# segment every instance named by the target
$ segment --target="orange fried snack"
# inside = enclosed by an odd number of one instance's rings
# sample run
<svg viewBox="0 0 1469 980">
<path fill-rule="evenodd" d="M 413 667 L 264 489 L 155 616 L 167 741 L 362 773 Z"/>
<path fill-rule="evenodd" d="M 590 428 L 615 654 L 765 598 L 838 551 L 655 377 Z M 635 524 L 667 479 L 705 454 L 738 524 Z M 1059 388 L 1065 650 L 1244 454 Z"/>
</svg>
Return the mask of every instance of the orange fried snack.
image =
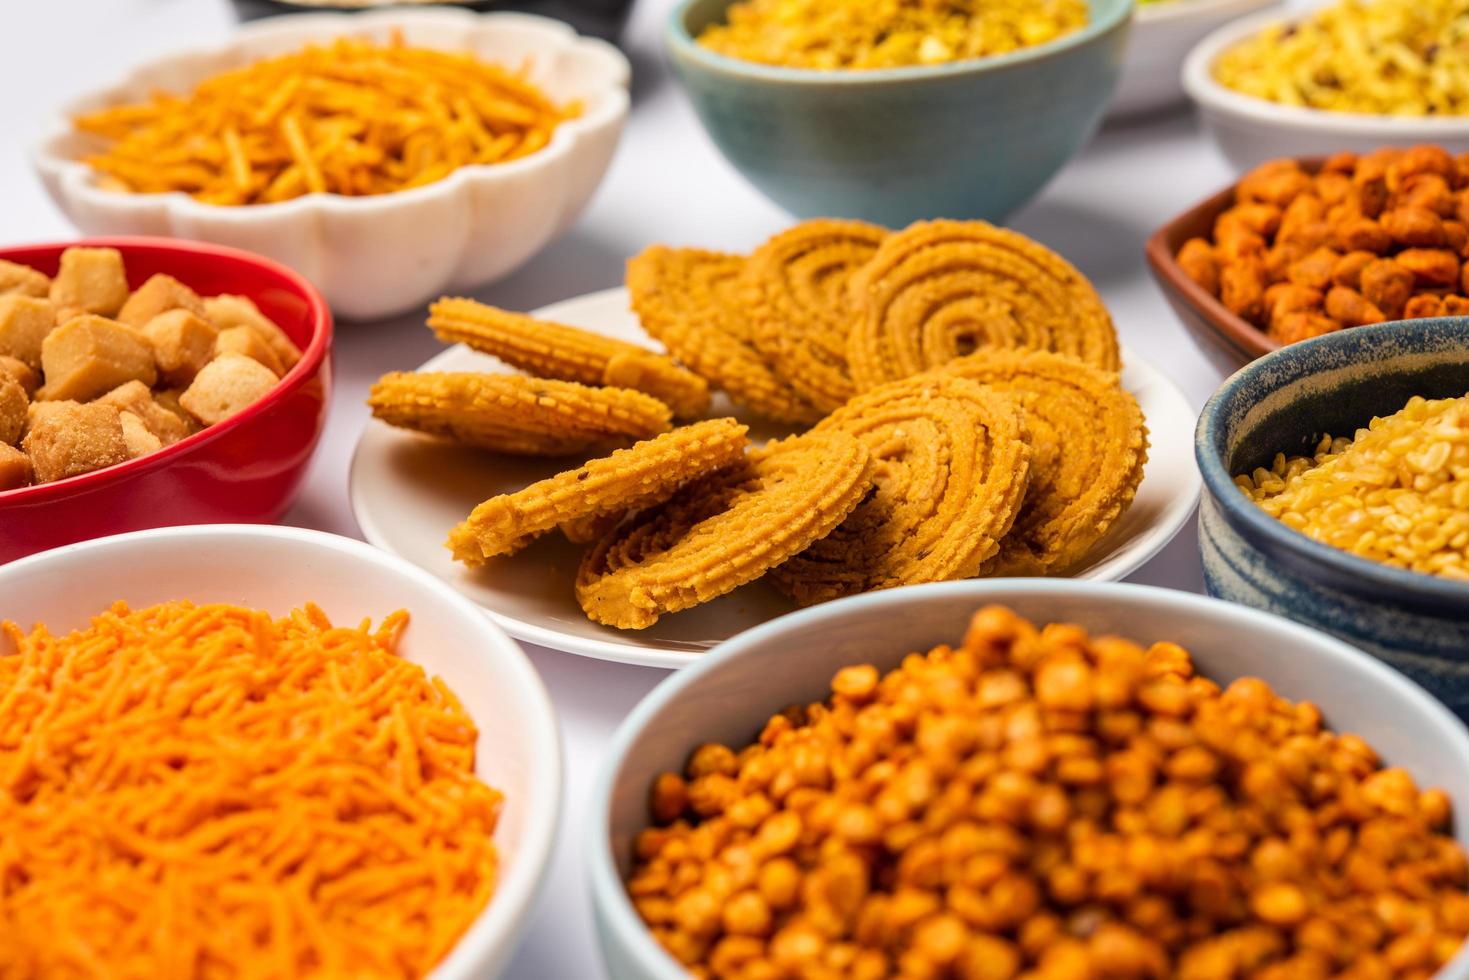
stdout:
<svg viewBox="0 0 1469 980">
<path fill-rule="evenodd" d="M 846 349 L 852 318 L 848 287 L 853 273 L 870 260 L 887 234 L 886 229 L 859 221 L 819 220 L 805 221 L 771 238 L 751 255 L 747 263 L 746 281 L 750 302 L 754 344 L 792 388 L 822 411 L 832 411 L 856 393 L 848 370 Z"/>
<path fill-rule="evenodd" d="M 1116 370 L 1120 363 L 1113 321 L 1095 290 L 1080 272 L 1052 251 L 1022 235 L 979 221 L 920 222 L 887 237 L 872 260 L 852 277 L 851 297 L 856 313 L 847 351 L 851 374 L 859 391 L 923 371 L 975 350 L 994 348 L 1049 350 L 1072 355 L 1103 369 Z"/>
<path fill-rule="evenodd" d="M 368 400 L 374 416 L 390 424 L 495 452 L 532 456 L 566 456 L 608 442 L 625 442 L 659 434 L 669 429 L 670 411 L 664 403 L 641 392 L 615 388 L 594 388 L 572 383 L 505 374 L 395 372 L 383 376 L 372 388 Z"/>
<path fill-rule="evenodd" d="M 708 385 L 701 377 L 683 369 L 668 358 L 635 345 L 570 326 L 540 320 L 461 298 L 443 298 L 431 305 L 428 324 L 441 341 L 465 344 L 535 376 L 592 385 L 608 385 L 643 391 L 667 403 L 678 418 L 694 418 L 708 409 L 709 401 Z"/>
<path fill-rule="evenodd" d="M 983 574 L 997 576 L 1036 575 L 1062 571 L 1079 560 L 1111 528 L 1134 499 L 1147 457 L 1147 426 L 1135 399 L 1121 387 L 1117 375 L 1050 352 L 988 351 L 951 361 L 944 370 L 1004 392 L 1022 402 L 1033 451 L 1030 484 L 1020 513 L 995 558 L 984 567 Z"/>
<path fill-rule="evenodd" d="M 835 431 L 809 434 L 773 442 L 749 455 L 748 466 L 730 469 L 727 481 L 700 482 L 678 497 L 619 526 L 585 556 L 577 576 L 576 593 L 583 610 L 594 621 L 622 629 L 644 629 L 654 624 L 660 616 L 710 601 L 764 575 L 827 534 L 851 513 L 871 487 L 870 453 L 858 439 Z"/>
<path fill-rule="evenodd" d="M 743 258 L 699 250 L 651 246 L 628 262 L 627 281 L 633 307 L 646 331 L 665 345 L 673 356 L 735 400 L 768 419 L 795 424 L 810 424 L 822 415 L 774 372 L 759 352 L 747 342 L 749 327 L 738 301 L 711 286 L 712 270 L 728 269 L 733 262 L 744 268 Z"/>
<path fill-rule="evenodd" d="M 814 428 L 812 433 L 845 432 L 865 442 L 875 459 L 875 491 L 836 531 L 772 572 L 772 582 L 803 606 L 876 589 L 974 576 L 997 551 L 1019 512 L 1028 486 L 1031 454 L 1021 408 L 1014 399 L 954 375 L 929 374 L 886 384 L 857 396 Z"/>
<path fill-rule="evenodd" d="M 746 444 L 746 427 L 730 419 L 715 419 L 684 426 L 531 485 L 518 492 L 496 496 L 478 505 L 471 514 L 451 531 L 447 544 L 457 560 L 474 567 L 495 556 L 515 553 L 536 537 L 557 527 L 585 528 L 581 520 L 643 507 L 667 498 L 686 482 L 742 459 Z"/>
</svg>

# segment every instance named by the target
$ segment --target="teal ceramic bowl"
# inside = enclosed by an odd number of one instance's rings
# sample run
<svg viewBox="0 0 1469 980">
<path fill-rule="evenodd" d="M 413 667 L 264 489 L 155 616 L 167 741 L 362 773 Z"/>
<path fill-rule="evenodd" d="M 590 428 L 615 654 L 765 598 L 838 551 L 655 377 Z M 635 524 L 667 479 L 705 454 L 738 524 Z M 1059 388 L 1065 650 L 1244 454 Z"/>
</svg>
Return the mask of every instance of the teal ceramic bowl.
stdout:
<svg viewBox="0 0 1469 980">
<path fill-rule="evenodd" d="M 1091 18 L 1085 29 L 1049 43 L 996 57 L 935 66 L 858 71 L 820 71 L 772 67 L 716 55 L 693 41 L 706 25 L 721 21 L 731 0 L 682 0 L 672 11 L 665 35 L 671 59 L 707 131 L 728 160 L 774 202 L 799 217 L 827 216 L 866 219 L 895 228 L 926 217 L 1002 220 L 1033 197 L 1090 137 L 1104 115 L 1124 60 L 1134 0 L 1090 0 Z"/>
</svg>

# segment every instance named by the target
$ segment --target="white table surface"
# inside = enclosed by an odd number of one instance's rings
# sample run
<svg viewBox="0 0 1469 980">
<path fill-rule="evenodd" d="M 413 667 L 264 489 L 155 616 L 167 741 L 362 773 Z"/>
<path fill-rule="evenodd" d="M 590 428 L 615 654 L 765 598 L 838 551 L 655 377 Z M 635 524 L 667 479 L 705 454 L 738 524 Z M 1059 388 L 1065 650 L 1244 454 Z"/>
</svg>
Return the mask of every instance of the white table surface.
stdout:
<svg viewBox="0 0 1469 980">
<path fill-rule="evenodd" d="M 622 44 L 634 61 L 634 107 L 619 153 L 587 213 L 567 236 L 509 279 L 479 294 L 494 304 L 523 310 L 619 284 L 625 259 L 652 242 L 743 250 L 788 225 L 790 219 L 745 183 L 709 142 L 662 60 L 656 39 L 670 0 L 640 0 Z M 1064 254 L 1094 281 L 1110 307 L 1124 341 L 1171 375 L 1196 411 L 1222 380 L 1178 324 L 1144 267 L 1143 240 L 1159 224 L 1229 181 L 1232 174 L 1188 114 L 1182 112 L 1108 127 L 1012 224 Z M 26 153 L 54 105 L 117 77 L 135 63 L 186 45 L 224 39 L 234 22 L 225 0 L 6 0 L 0 41 L 0 244 L 63 239 L 75 234 L 31 174 Z M 533 647 L 528 649 L 559 711 L 567 763 L 560 844 L 534 919 L 508 975 L 515 978 L 601 978 L 582 863 L 588 801 L 603 751 L 622 716 L 665 675 L 663 671 L 604 663 Z M 360 537 L 346 502 L 347 467 L 366 414 L 364 402 L 369 384 L 385 371 L 414 367 L 441 349 L 416 316 L 379 323 L 339 323 L 336 346 L 337 387 L 330 421 L 301 498 L 286 519 L 292 524 Z M 1192 522 L 1165 551 L 1128 580 L 1202 592 L 1196 532 Z"/>
</svg>

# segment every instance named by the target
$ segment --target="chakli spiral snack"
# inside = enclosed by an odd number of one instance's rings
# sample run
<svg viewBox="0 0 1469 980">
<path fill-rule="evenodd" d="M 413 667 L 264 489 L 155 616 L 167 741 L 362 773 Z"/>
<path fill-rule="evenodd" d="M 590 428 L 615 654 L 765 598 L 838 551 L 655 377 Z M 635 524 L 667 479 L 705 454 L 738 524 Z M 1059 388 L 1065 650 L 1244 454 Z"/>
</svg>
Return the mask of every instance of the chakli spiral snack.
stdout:
<svg viewBox="0 0 1469 980">
<path fill-rule="evenodd" d="M 978 349 L 1001 348 L 1048 350 L 1072 355 L 1108 371 L 1119 368 L 1118 344 L 1111 318 L 1092 285 L 1076 269 L 1052 251 L 1022 235 L 978 221 L 920 222 L 887 237 L 872 260 L 852 277 L 851 298 L 857 314 L 848 343 L 848 362 L 858 391 L 926 370 Z"/>
<path fill-rule="evenodd" d="M 860 440 L 836 430 L 778 440 L 750 453 L 748 466 L 731 469 L 727 484 L 698 484 L 698 489 L 634 519 L 606 536 L 584 559 L 577 577 L 576 593 L 584 611 L 594 621 L 624 629 L 640 629 L 653 625 L 661 615 L 702 604 L 756 579 L 831 532 L 855 509 L 871 486 L 870 453 Z"/>
<path fill-rule="evenodd" d="M 929 374 L 886 384 L 854 398 L 814 428 L 813 433 L 845 432 L 863 441 L 875 457 L 875 489 L 844 524 L 803 553 L 771 572 L 775 585 L 803 606 L 876 589 L 974 576 L 997 551 L 1020 510 L 1029 480 L 1031 452 L 1020 404 L 1012 398 L 955 375 Z"/>
<path fill-rule="evenodd" d="M 617 388 L 595 388 L 573 383 L 506 374 L 470 373 L 394 372 L 383 376 L 371 389 L 369 403 L 374 416 L 392 425 L 502 453 L 535 456 L 569 455 L 603 443 L 648 438 L 669 429 L 670 411 L 666 404 L 641 392 Z"/>
<path fill-rule="evenodd" d="M 795 424 L 812 424 L 822 414 L 773 371 L 762 355 L 748 343 L 749 329 L 734 282 L 711 271 L 730 269 L 732 260 L 743 270 L 745 259 L 697 249 L 676 249 L 658 245 L 645 250 L 628 262 L 627 283 L 634 309 L 647 332 L 664 344 L 672 355 L 741 404 L 770 419 Z M 715 286 L 723 282 L 730 292 Z"/>
<path fill-rule="evenodd" d="M 1030 483 L 1022 509 L 996 557 L 984 567 L 984 574 L 997 576 L 1042 574 L 1065 569 L 1076 562 L 1108 531 L 1134 499 L 1147 457 L 1147 429 L 1135 399 L 1121 388 L 1117 375 L 1050 352 L 988 351 L 953 360 L 944 370 L 1014 396 L 1023 405 L 1032 451 Z"/>
<path fill-rule="evenodd" d="M 753 342 L 786 382 L 821 411 L 832 411 L 856 393 L 847 366 L 846 347 L 852 319 L 848 288 L 852 274 L 870 260 L 887 234 L 886 229 L 860 221 L 815 220 L 798 224 L 766 241 L 748 260 L 745 277 L 751 302 L 750 318 L 754 325 Z"/>
<path fill-rule="evenodd" d="M 643 507 L 666 498 L 687 481 L 742 459 L 746 443 L 746 427 L 730 419 L 715 419 L 684 426 L 528 486 L 518 492 L 496 496 L 478 505 L 450 534 L 447 544 L 457 560 L 474 567 L 495 556 L 515 553 L 535 537 L 564 524 L 578 529 L 580 519 Z"/>
<path fill-rule="evenodd" d="M 643 391 L 667 403 L 678 417 L 689 418 L 703 413 L 709 406 L 708 384 L 701 377 L 679 367 L 670 359 L 635 345 L 587 331 L 492 307 L 469 299 L 445 297 L 432 304 L 428 324 L 441 341 L 464 344 L 535 376 L 592 385 L 608 385 Z"/>
</svg>

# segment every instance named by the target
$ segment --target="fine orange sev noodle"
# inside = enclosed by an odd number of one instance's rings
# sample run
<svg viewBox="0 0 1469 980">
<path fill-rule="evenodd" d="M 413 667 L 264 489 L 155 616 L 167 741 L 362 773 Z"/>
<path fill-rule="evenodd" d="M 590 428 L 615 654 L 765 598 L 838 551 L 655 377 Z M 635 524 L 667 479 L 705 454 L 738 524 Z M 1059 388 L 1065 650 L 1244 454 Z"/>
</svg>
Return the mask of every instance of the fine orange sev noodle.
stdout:
<svg viewBox="0 0 1469 980">
<path fill-rule="evenodd" d="M 524 75 L 470 55 L 405 46 L 399 38 L 382 45 L 363 39 L 339 38 L 332 43 L 261 61 L 208 78 L 186 96 L 159 92 L 147 102 L 110 107 L 75 118 L 76 129 L 105 139 L 107 148 L 84 159 L 115 189 L 144 193 L 183 191 L 208 204 L 233 205 L 279 202 L 313 192 L 356 196 L 388 193 L 431 183 L 466 165 L 499 163 L 523 157 L 546 146 L 556 125 L 580 112 L 576 105 L 558 106 Z"/>
<path fill-rule="evenodd" d="M 182 977 L 421 976 L 443 957 L 490 899 L 497 860 L 491 838 L 503 798 L 473 776 L 476 728 L 449 688 L 394 652 L 408 615 L 394 612 L 377 629 L 334 627 L 314 605 L 280 620 L 249 608 L 172 602 L 135 612 L 119 602 L 84 629 L 62 637 L 4 622 L 0 639 L 0 977 Z"/>
</svg>

